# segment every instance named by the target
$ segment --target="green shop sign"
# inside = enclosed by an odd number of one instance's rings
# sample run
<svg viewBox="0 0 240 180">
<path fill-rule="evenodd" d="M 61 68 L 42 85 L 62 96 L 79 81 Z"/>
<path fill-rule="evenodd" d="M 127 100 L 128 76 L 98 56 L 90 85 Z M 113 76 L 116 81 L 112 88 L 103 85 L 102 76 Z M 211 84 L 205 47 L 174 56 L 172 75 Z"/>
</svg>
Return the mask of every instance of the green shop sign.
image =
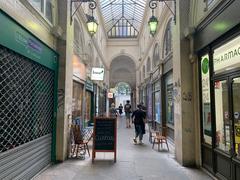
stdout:
<svg viewBox="0 0 240 180">
<path fill-rule="evenodd" d="M 86 90 L 93 92 L 94 90 L 93 86 L 93 82 L 89 80 L 87 80 L 85 84 L 86 86 Z"/>
<path fill-rule="evenodd" d="M 202 72 L 205 74 L 207 74 L 209 69 L 209 62 L 208 58 L 204 58 L 202 61 Z"/>
<path fill-rule="evenodd" d="M 55 51 L 54 51 L 43 43 L 20 25 L 14 20 L 7 15 L 1 10 L 0 11 L 0 20 L 1 24 L 0 33 L 0 45 L 4 46 L 28 58 L 53 70 L 57 70 L 57 55 Z"/>
</svg>

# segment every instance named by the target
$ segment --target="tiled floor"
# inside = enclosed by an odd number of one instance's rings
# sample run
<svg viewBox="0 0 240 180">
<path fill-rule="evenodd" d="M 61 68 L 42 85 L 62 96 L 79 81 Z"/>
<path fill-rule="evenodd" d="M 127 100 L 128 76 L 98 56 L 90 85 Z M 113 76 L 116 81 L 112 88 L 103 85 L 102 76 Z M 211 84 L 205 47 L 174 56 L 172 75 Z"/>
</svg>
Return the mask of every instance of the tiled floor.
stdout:
<svg viewBox="0 0 240 180">
<path fill-rule="evenodd" d="M 144 145 L 134 145 L 132 140 L 134 133 L 134 128 L 128 129 L 125 128 L 125 122 L 123 117 L 118 120 L 118 133 L 117 162 L 113 164 L 113 155 L 108 153 L 97 153 L 96 160 L 92 165 L 91 157 L 86 156 L 86 160 L 74 159 L 68 160 L 63 163 L 55 165 L 50 167 L 41 174 L 33 179 L 38 180 L 210 180 L 211 178 L 202 171 L 197 169 L 185 168 L 178 164 L 174 158 L 173 148 L 170 144 L 170 153 L 164 150 L 160 152 L 157 151 L 157 147 L 153 150 L 150 143 L 149 144 L 147 135 L 144 136 Z"/>
</svg>

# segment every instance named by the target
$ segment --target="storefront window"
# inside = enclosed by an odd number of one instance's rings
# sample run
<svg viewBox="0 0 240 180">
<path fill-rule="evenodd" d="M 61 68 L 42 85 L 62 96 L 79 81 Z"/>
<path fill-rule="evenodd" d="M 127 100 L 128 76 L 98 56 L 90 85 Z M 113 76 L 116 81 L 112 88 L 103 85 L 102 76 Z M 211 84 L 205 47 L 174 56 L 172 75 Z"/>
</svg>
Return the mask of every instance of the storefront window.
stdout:
<svg viewBox="0 0 240 180">
<path fill-rule="evenodd" d="M 208 55 L 206 55 L 202 57 L 201 62 L 201 74 L 202 98 L 202 119 L 203 133 L 203 137 L 204 143 L 211 144 L 212 144 L 212 139 L 211 122 L 211 109 L 210 86 L 210 82 L 209 63 L 209 59 Z"/>
<path fill-rule="evenodd" d="M 54 0 L 29 0 L 29 2 L 33 7 L 39 11 L 52 23 L 53 21 L 53 8 L 52 3 L 53 3 L 52 1 Z"/>
<path fill-rule="evenodd" d="M 147 116 L 148 120 L 152 120 L 152 86 L 150 83 L 147 87 Z"/>
<path fill-rule="evenodd" d="M 72 107 L 72 116 L 73 124 L 77 124 L 81 126 L 83 125 L 82 122 L 82 105 L 83 89 L 83 85 L 75 81 L 73 81 L 73 90 Z"/>
<path fill-rule="evenodd" d="M 158 81 L 153 85 L 154 89 L 153 95 L 154 105 L 154 118 L 156 122 L 161 123 L 161 96 L 160 85 L 160 81 Z"/>
<path fill-rule="evenodd" d="M 237 157 L 240 158 L 240 102 L 240 78 L 234 78 L 233 81 L 232 90 L 233 88 L 233 107 L 234 119 L 235 135 L 235 149 Z"/>
<path fill-rule="evenodd" d="M 146 98 L 147 94 L 146 95 L 147 92 L 146 87 L 143 87 L 143 97 L 142 101 L 145 105 L 146 104 L 146 100 L 147 96 Z"/>
<path fill-rule="evenodd" d="M 165 95 L 166 111 L 166 116 L 167 124 L 175 125 L 174 124 L 174 111 L 173 107 L 174 109 L 173 100 L 173 75 L 172 73 L 168 75 L 167 76 L 165 80 L 165 89 L 166 97 Z"/>
<path fill-rule="evenodd" d="M 221 80 L 223 81 L 216 81 L 215 84 L 215 104 L 216 124 L 216 146 L 220 149 L 224 151 L 229 152 L 230 150 L 230 127 L 231 123 L 230 123 L 228 107 L 229 107 L 228 100 L 228 85 L 226 80 Z"/>
<path fill-rule="evenodd" d="M 86 128 L 88 126 L 91 119 L 91 92 L 87 91 L 86 92 L 86 107 L 85 112 L 86 110 L 85 114 L 86 112 L 85 117 L 85 123 L 84 124 Z"/>
</svg>

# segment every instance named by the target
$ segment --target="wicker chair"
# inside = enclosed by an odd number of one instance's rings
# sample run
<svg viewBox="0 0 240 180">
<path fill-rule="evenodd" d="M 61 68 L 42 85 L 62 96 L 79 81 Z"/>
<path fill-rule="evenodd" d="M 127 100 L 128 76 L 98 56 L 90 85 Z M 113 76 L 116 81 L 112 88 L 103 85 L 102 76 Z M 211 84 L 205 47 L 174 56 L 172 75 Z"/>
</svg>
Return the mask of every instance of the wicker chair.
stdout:
<svg viewBox="0 0 240 180">
<path fill-rule="evenodd" d="M 87 150 L 89 157 L 90 155 L 88 144 L 91 139 L 92 136 L 88 137 L 89 138 L 85 140 L 83 136 L 83 133 L 82 133 L 79 125 L 72 125 L 72 130 L 74 139 L 74 143 L 73 152 L 72 154 L 76 154 L 77 157 L 79 152 L 81 156 L 82 155 L 85 155 Z"/>
</svg>

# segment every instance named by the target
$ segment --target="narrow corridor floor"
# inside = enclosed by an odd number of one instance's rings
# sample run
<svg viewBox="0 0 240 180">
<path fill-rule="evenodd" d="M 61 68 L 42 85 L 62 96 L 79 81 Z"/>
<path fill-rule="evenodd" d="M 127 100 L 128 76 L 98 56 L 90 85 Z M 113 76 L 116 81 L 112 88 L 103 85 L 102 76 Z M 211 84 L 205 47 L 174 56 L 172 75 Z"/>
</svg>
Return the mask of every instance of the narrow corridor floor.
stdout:
<svg viewBox="0 0 240 180">
<path fill-rule="evenodd" d="M 117 155 L 117 163 L 113 162 L 113 153 L 97 153 L 95 162 L 92 165 L 91 157 L 86 156 L 85 160 L 73 159 L 68 160 L 63 163 L 51 166 L 35 178 L 35 180 L 210 180 L 211 178 L 199 169 L 186 168 L 177 163 L 174 157 L 174 153 L 173 146 L 170 145 L 170 152 L 164 151 L 157 152 L 157 146 L 153 150 L 146 134 L 144 137 L 144 145 L 134 145 L 133 140 L 134 132 L 134 128 L 126 129 L 125 124 L 125 117 L 118 118 L 118 132 Z"/>
</svg>

